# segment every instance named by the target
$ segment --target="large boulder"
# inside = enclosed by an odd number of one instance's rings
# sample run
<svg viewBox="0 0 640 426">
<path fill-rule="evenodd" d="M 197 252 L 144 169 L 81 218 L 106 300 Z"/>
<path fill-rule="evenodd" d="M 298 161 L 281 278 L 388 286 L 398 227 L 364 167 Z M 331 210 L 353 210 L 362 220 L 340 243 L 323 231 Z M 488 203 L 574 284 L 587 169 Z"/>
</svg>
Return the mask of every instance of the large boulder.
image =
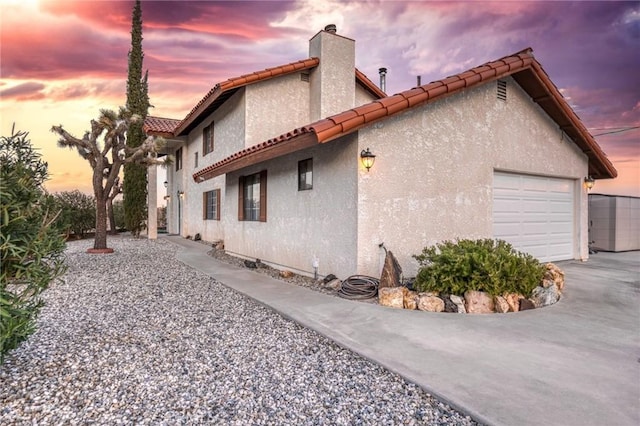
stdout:
<svg viewBox="0 0 640 426">
<path fill-rule="evenodd" d="M 494 305 L 493 298 L 488 293 L 477 291 L 469 290 L 464 293 L 465 302 L 465 306 L 467 313 L 477 313 L 481 314 L 486 313 L 494 313 Z"/>
<path fill-rule="evenodd" d="M 535 306 L 538 308 L 555 304 L 559 300 L 560 296 L 560 290 L 554 285 L 547 287 L 539 286 L 535 288 L 532 292 L 531 299 Z"/>
<path fill-rule="evenodd" d="M 385 306 L 402 309 L 404 308 L 404 295 L 406 291 L 409 291 L 404 287 L 384 287 L 378 289 L 378 299 L 380 305 Z"/>
<path fill-rule="evenodd" d="M 390 287 L 398 287 L 402 285 L 401 281 L 402 269 L 398 261 L 391 251 L 387 251 L 383 268 L 379 284 L 379 288 Z"/>
<path fill-rule="evenodd" d="M 418 305 L 418 292 L 407 289 L 404 293 L 403 303 L 404 309 L 413 310 L 417 309 Z"/>
<path fill-rule="evenodd" d="M 445 307 L 444 301 L 440 298 L 436 296 L 431 293 L 420 293 L 418 300 L 418 309 L 423 311 L 436 312 L 443 312 Z"/>
</svg>

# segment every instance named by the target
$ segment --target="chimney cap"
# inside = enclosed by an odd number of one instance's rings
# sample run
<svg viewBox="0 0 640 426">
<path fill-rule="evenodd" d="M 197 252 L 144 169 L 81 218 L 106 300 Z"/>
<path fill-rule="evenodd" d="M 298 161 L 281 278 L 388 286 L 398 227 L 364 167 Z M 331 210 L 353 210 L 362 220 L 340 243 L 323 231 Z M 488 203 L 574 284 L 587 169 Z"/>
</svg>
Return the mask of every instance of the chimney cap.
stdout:
<svg viewBox="0 0 640 426">
<path fill-rule="evenodd" d="M 380 68 L 379 69 L 379 74 L 385 74 L 387 73 L 387 69 L 386 67 L 382 67 Z"/>
<path fill-rule="evenodd" d="M 330 24 L 325 26 L 324 31 L 335 34 L 337 29 L 335 24 Z"/>
</svg>

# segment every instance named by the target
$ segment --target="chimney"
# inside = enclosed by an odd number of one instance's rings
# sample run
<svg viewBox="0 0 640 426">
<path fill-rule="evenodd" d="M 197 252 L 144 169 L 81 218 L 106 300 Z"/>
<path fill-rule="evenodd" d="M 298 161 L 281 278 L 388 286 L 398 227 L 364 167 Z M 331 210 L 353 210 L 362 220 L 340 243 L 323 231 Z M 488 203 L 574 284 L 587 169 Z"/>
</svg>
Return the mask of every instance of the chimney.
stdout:
<svg viewBox="0 0 640 426">
<path fill-rule="evenodd" d="M 309 117 L 312 122 L 350 109 L 355 106 L 356 93 L 355 74 L 355 41 L 346 37 L 336 34 L 336 25 L 327 25 L 309 41 L 309 57 L 317 57 L 320 61 L 318 66 L 310 71 L 310 113 Z"/>
<path fill-rule="evenodd" d="M 421 86 L 421 77 L 419 74 L 417 77 L 417 86 Z"/>
<path fill-rule="evenodd" d="M 380 69 L 379 67 L 380 82 L 380 86 L 379 84 L 380 89 L 384 92 L 386 92 L 386 78 L 387 68 L 383 67 L 381 67 Z"/>
</svg>

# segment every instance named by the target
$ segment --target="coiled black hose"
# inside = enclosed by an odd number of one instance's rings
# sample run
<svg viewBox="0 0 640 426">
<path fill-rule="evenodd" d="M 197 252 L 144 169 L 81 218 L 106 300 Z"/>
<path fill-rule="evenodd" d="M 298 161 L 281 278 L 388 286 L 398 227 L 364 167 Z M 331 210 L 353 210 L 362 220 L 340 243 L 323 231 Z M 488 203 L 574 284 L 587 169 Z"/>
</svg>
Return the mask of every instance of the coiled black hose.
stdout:
<svg viewBox="0 0 640 426">
<path fill-rule="evenodd" d="M 354 275 L 349 277 L 342 282 L 341 287 L 338 292 L 338 295 L 343 298 L 354 300 L 372 298 L 377 296 L 379 283 L 379 279 L 373 277 L 361 275 Z"/>
</svg>

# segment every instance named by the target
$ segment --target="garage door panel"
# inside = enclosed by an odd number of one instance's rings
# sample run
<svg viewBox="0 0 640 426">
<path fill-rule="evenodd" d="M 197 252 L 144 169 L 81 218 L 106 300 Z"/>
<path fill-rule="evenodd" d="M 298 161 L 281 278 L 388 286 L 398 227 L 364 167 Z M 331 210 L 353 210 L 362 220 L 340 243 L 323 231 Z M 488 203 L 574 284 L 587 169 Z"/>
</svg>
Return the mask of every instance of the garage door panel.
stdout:
<svg viewBox="0 0 640 426">
<path fill-rule="evenodd" d="M 494 237 L 508 241 L 517 249 L 531 254 L 543 261 L 573 259 L 574 221 L 573 181 L 569 179 L 560 179 L 537 176 L 521 175 L 496 172 L 494 176 L 494 184 L 493 203 Z"/>
</svg>

